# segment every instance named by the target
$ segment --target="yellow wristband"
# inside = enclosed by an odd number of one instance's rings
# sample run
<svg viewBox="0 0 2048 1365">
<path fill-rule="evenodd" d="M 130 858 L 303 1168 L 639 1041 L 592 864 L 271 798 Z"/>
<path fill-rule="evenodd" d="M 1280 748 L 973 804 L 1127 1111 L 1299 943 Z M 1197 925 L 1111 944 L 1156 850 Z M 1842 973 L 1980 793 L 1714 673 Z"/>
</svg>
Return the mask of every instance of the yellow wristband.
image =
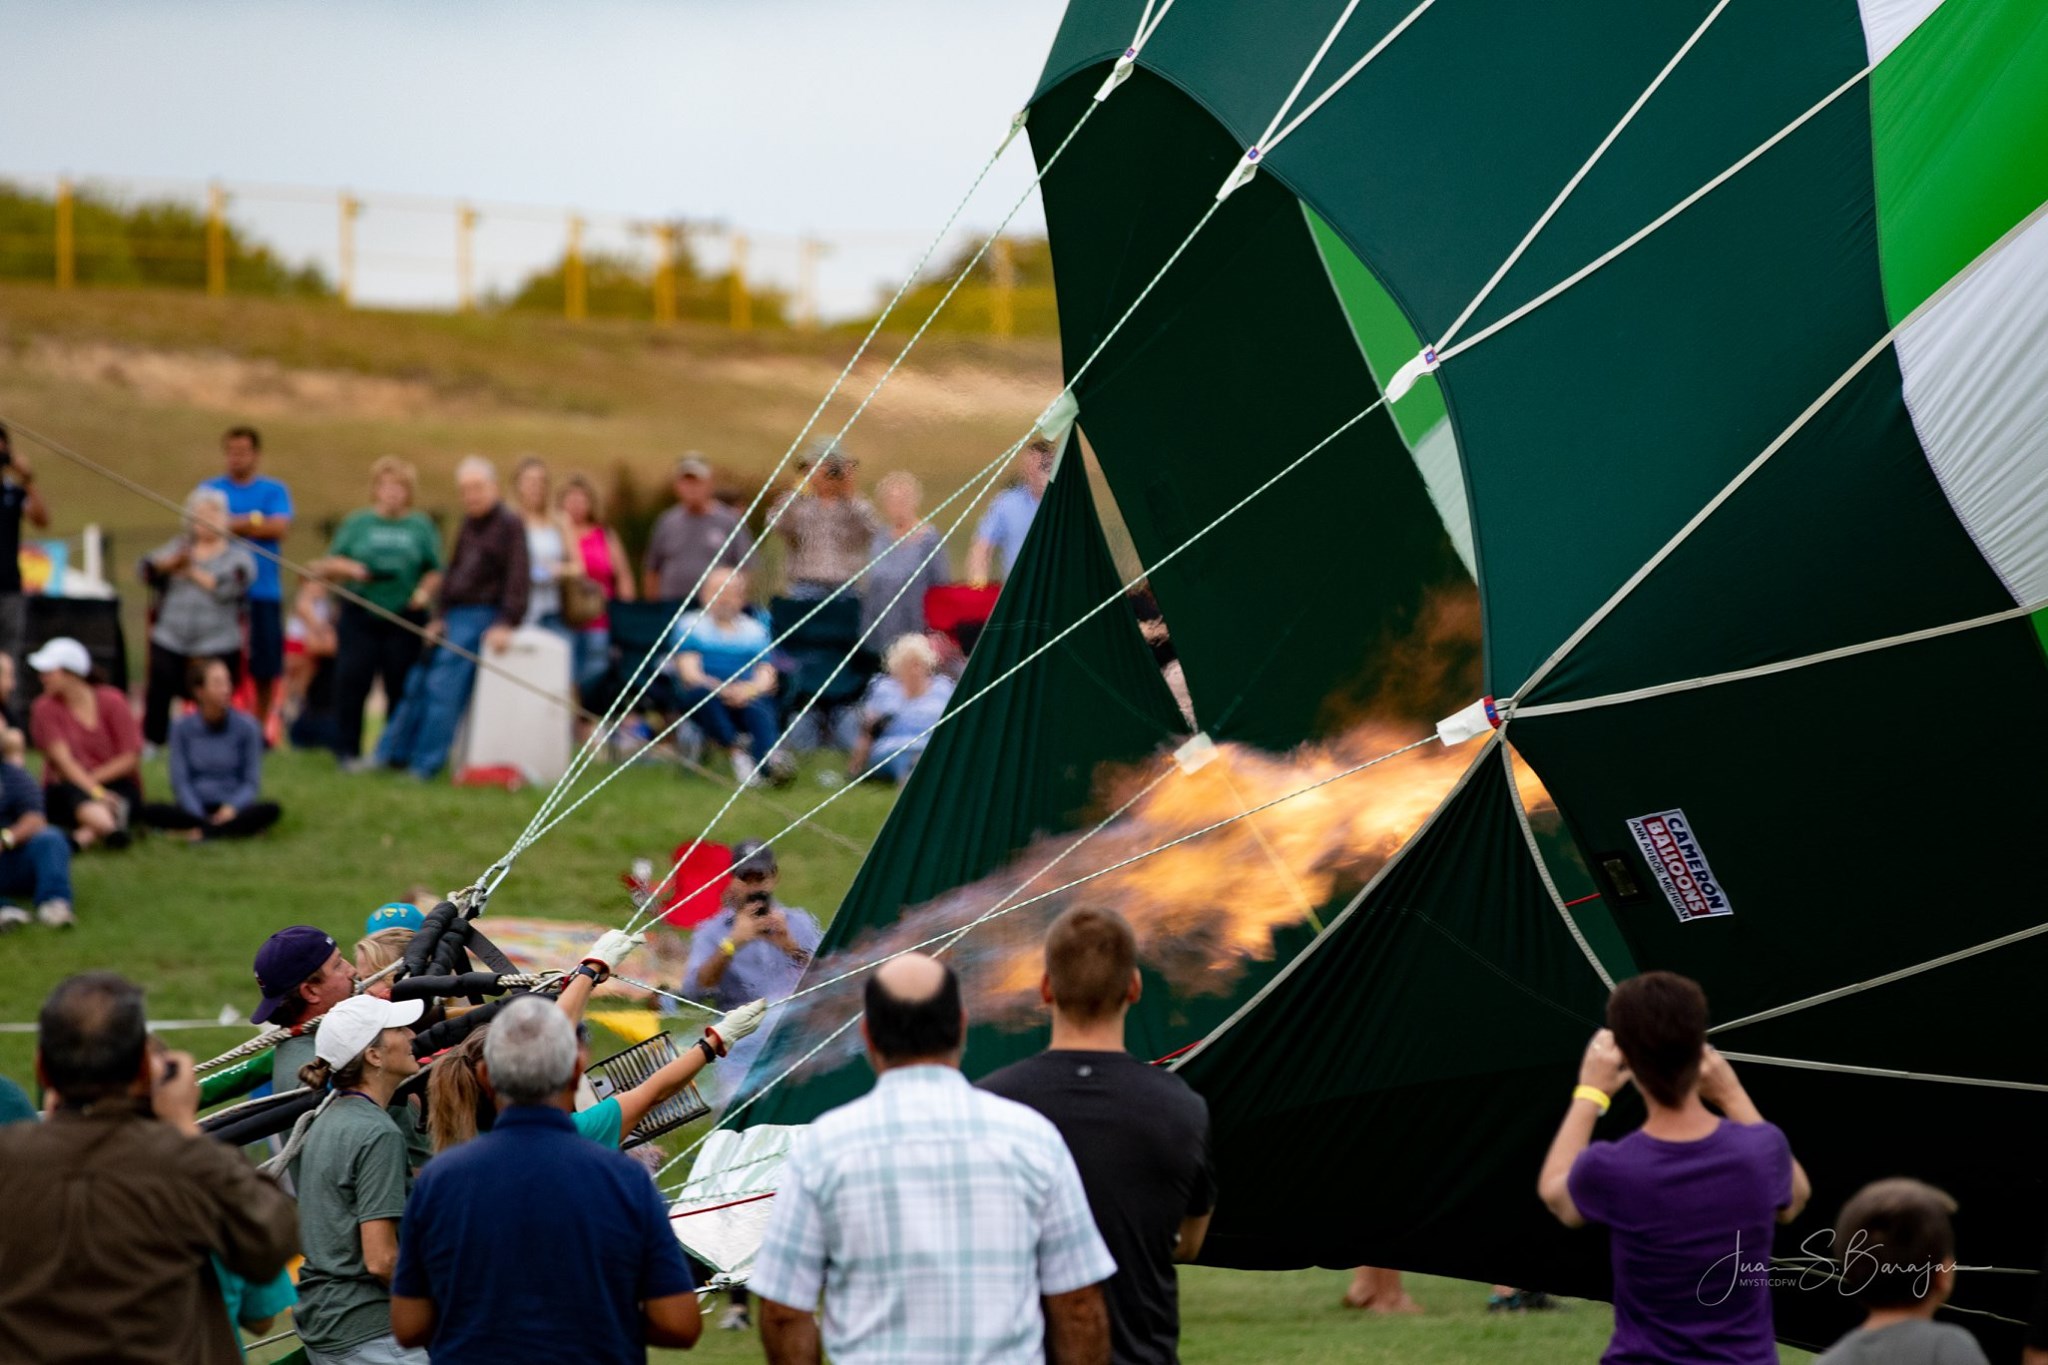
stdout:
<svg viewBox="0 0 2048 1365">
<path fill-rule="evenodd" d="M 1605 1114 L 1611 1106 L 1611 1097 L 1596 1086 L 1580 1084 L 1573 1091 L 1573 1100 L 1583 1099 L 1592 1103 L 1597 1107 L 1601 1114 Z"/>
<path fill-rule="evenodd" d="M 104 786 L 96 785 L 88 793 L 91 798 L 95 800 L 106 800 L 108 793 Z"/>
<path fill-rule="evenodd" d="M 726 957 L 730 958 L 736 955 L 738 945 L 729 937 L 721 941 L 719 949 Z"/>
</svg>

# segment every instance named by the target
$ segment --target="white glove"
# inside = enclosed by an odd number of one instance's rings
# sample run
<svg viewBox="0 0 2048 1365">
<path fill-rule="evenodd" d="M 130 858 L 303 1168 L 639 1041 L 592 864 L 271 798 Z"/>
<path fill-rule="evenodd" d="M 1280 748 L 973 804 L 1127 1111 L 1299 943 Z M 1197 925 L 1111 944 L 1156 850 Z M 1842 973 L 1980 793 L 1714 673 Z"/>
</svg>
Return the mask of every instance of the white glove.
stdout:
<svg viewBox="0 0 2048 1365">
<path fill-rule="evenodd" d="M 730 1012 L 705 1029 L 706 1037 L 719 1057 L 726 1056 L 731 1046 L 758 1030 L 764 1019 L 767 1006 L 765 1000 L 757 999 Z"/>
<path fill-rule="evenodd" d="M 582 961 L 600 967 L 607 978 L 630 952 L 645 942 L 645 934 L 631 934 L 618 930 L 610 930 L 603 934 L 586 954 Z"/>
</svg>

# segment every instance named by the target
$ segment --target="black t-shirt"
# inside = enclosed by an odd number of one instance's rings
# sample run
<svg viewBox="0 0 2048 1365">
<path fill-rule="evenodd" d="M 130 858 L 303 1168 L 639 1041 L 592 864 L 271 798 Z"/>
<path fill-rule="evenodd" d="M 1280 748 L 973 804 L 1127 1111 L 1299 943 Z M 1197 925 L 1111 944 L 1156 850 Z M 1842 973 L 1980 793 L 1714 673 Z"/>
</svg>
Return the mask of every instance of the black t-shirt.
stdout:
<svg viewBox="0 0 2048 1365">
<path fill-rule="evenodd" d="M 0 480 L 0 594 L 19 594 L 23 588 L 19 564 L 22 522 L 27 498 L 27 488 L 11 479 Z"/>
<path fill-rule="evenodd" d="M 1178 1323 L 1177 1280 L 1172 1257 L 1182 1220 L 1210 1212 L 1216 1203 L 1206 1102 L 1173 1073 L 1146 1065 L 1124 1052 L 1048 1051 L 987 1075 L 978 1084 L 987 1091 L 1037 1110 L 1057 1127 L 1075 1160 L 1098 1228 L 1119 1269 L 1104 1288 L 1111 1318 L 1113 1358 L 1120 1365 L 1170 1365 L 1177 1360 Z"/>
</svg>

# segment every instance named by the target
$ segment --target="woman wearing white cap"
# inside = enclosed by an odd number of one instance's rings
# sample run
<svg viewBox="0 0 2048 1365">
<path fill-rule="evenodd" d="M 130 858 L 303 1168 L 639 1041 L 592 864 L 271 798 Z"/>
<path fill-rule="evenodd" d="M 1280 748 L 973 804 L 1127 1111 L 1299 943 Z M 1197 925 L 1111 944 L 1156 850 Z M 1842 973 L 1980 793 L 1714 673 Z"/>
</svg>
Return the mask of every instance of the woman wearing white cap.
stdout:
<svg viewBox="0 0 2048 1365">
<path fill-rule="evenodd" d="M 303 1142 L 290 1166 L 297 1193 L 305 1262 L 300 1278 L 296 1326 L 312 1365 L 427 1365 L 426 1352 L 399 1346 L 391 1331 L 389 1283 L 397 1263 L 399 1223 L 411 1185 L 405 1138 L 387 1110 L 398 1085 L 421 1068 L 411 1049 L 412 1029 L 424 1011 L 420 1000 L 393 1002 L 362 994 L 338 1004 L 319 1021 L 314 1060 L 299 1071 L 304 1085 L 331 1091 L 303 1134 L 294 1133 L 294 1145 Z"/>
<path fill-rule="evenodd" d="M 45 756 L 43 782 L 47 817 L 52 825 L 71 834 L 81 850 L 99 839 L 117 842 L 125 835 L 130 811 L 143 798 L 138 776 L 142 737 L 126 697 L 117 689 L 91 682 L 92 660 L 84 645 L 66 636 L 50 640 L 28 658 L 28 665 L 39 674 L 42 692 L 30 709 L 30 730 L 33 743 Z"/>
</svg>

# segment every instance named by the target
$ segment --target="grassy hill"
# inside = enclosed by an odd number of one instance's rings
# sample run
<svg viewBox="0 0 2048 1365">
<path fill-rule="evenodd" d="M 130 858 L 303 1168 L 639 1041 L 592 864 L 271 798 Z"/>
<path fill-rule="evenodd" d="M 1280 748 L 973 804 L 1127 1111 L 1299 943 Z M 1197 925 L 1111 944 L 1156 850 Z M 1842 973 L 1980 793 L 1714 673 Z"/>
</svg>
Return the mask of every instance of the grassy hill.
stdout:
<svg viewBox="0 0 2048 1365">
<path fill-rule="evenodd" d="M 398 453 L 420 466 L 424 508 L 453 509 L 452 467 L 465 453 L 483 452 L 507 467 L 521 454 L 541 454 L 560 472 L 583 470 L 605 490 L 624 468 L 646 494 L 664 498 L 668 468 L 684 449 L 698 449 L 719 465 L 721 483 L 743 498 L 759 486 L 855 347 L 858 337 L 600 321 L 577 324 L 521 312 L 470 316 L 343 310 L 337 304 L 169 291 L 0 284 L 0 419 L 30 426 L 174 499 L 218 469 L 217 435 L 230 423 L 250 422 L 264 431 L 268 471 L 290 482 L 302 512 L 286 553 L 304 559 L 324 548 L 323 526 L 366 501 L 366 468 L 379 454 Z M 1060 385 L 1054 345 L 932 334 L 862 418 L 847 445 L 862 458 L 864 484 L 897 467 L 919 474 L 933 502 L 1018 438 Z M 113 531 L 118 572 L 174 526 L 167 512 L 20 439 L 42 475 L 60 534 L 97 522 Z M 903 340 L 883 337 L 820 425 L 821 434 L 837 430 Z"/>
</svg>

